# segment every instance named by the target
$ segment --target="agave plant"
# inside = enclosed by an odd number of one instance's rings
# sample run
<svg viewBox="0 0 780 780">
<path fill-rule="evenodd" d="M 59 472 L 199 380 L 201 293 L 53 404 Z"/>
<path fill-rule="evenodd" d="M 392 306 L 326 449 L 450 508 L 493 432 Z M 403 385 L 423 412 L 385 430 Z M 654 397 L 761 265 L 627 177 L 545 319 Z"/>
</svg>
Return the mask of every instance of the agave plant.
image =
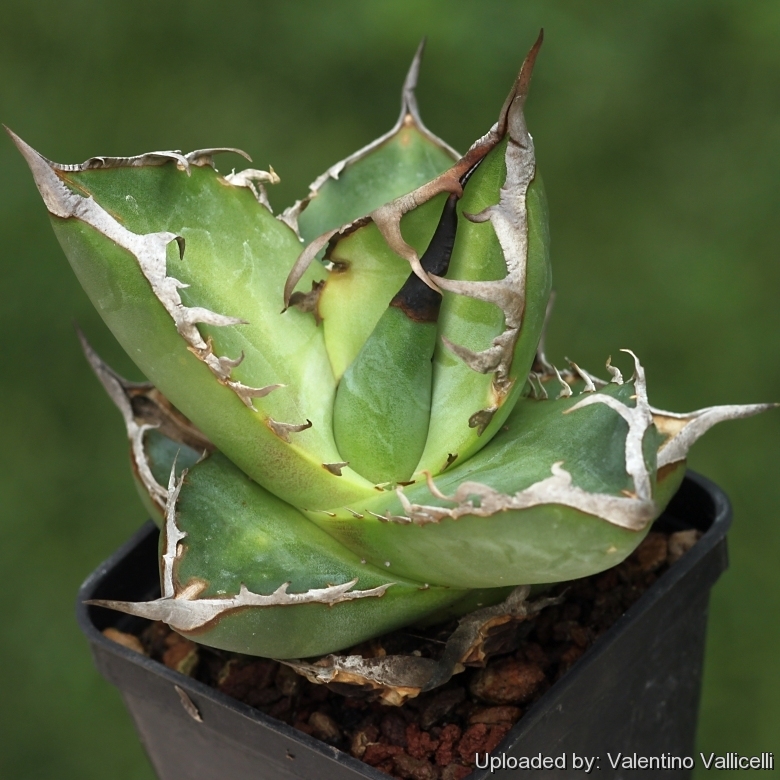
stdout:
<svg viewBox="0 0 780 780">
<path fill-rule="evenodd" d="M 562 371 L 549 364 L 540 345 L 551 291 L 546 202 L 523 112 L 541 36 L 525 60 L 494 125 L 462 157 L 422 125 L 415 98 L 420 50 L 404 83 L 400 118 L 389 132 L 316 178 L 305 198 L 274 216 L 264 189 L 279 180 L 274 172 L 249 168 L 221 176 L 213 164 L 216 153 L 245 153 L 230 148 L 156 152 L 128 158 L 94 157 L 77 166 L 52 163 L 14 135 L 51 216 L 53 228 L 80 281 L 110 329 L 150 383 L 126 383 L 85 346 L 90 362 L 124 416 L 138 491 L 160 526 L 161 598 L 144 603 L 100 602 L 117 610 L 165 622 L 178 632 L 209 646 L 285 660 L 328 654 L 406 624 L 496 604 L 516 610 L 521 586 L 559 582 L 599 572 L 620 562 L 637 547 L 682 481 L 688 449 L 714 423 L 761 412 L 770 405 L 712 407 L 683 415 L 661 411 L 649 405 L 644 371 L 637 358 L 628 381 L 607 360 L 608 382 L 571 363 Z"/>
</svg>

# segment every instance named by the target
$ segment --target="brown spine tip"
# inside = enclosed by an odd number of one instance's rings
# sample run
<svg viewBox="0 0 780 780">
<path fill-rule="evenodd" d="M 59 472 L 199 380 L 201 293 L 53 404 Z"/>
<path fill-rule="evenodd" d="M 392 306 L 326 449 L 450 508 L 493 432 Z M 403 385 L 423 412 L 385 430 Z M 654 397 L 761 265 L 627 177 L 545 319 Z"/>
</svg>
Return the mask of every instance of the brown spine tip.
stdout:
<svg viewBox="0 0 780 780">
<path fill-rule="evenodd" d="M 527 96 L 536 59 L 543 42 L 544 32 L 542 28 L 535 42 L 529 51 L 522 65 L 519 73 L 512 88 L 507 97 L 501 110 L 498 121 L 498 132 L 501 137 L 506 133 L 509 110 L 515 99 L 519 97 L 523 102 Z"/>
</svg>

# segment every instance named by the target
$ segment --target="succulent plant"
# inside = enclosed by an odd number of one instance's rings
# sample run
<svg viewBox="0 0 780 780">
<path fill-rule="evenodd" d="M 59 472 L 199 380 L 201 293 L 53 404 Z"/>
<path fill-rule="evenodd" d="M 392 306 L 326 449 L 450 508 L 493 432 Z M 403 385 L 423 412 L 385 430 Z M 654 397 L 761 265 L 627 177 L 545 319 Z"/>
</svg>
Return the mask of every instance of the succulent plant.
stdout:
<svg viewBox="0 0 780 780">
<path fill-rule="evenodd" d="M 521 587 L 570 580 L 610 568 L 635 550 L 682 481 L 688 449 L 712 424 L 761 412 L 769 404 L 713 407 L 682 415 L 650 407 L 640 360 L 627 381 L 607 360 L 608 382 L 571 363 L 562 371 L 549 364 L 541 344 L 552 289 L 545 196 L 523 110 L 541 36 L 528 55 L 494 125 L 462 157 L 424 127 L 414 93 L 422 50 L 417 52 L 404 85 L 400 118 L 388 133 L 323 173 L 298 203 L 274 216 L 264 189 L 279 180 L 273 170 L 246 169 L 220 176 L 212 160 L 217 153 L 244 153 L 232 148 L 157 152 L 126 158 L 95 157 L 78 166 L 52 163 L 11 133 L 28 164 L 74 272 L 111 330 L 150 383 L 129 383 L 111 371 L 84 342 L 89 361 L 124 416 L 140 496 L 160 526 L 161 598 L 144 603 L 99 602 L 105 606 L 168 623 L 175 630 L 205 645 L 285 660 L 335 652 L 402 625 L 514 601 Z"/>
</svg>

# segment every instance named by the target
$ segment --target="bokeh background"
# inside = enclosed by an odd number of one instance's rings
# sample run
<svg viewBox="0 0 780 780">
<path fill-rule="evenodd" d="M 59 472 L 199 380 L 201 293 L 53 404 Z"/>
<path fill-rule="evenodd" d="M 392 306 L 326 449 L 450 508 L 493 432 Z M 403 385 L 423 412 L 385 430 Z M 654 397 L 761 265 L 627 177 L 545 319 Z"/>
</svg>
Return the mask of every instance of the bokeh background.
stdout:
<svg viewBox="0 0 780 780">
<path fill-rule="evenodd" d="M 74 163 L 96 154 L 128 155 L 156 149 L 233 145 L 249 150 L 259 168 L 272 164 L 283 179 L 271 196 L 279 208 L 303 194 L 314 175 L 387 129 L 397 117 L 400 83 L 420 37 L 429 37 L 418 95 L 426 124 L 461 150 L 492 124 L 522 57 L 543 25 L 546 36 L 527 111 L 550 201 L 557 303 L 547 354 L 560 365 L 565 354 L 596 373 L 620 347 L 633 347 L 646 366 L 654 404 L 682 411 L 714 404 L 780 399 L 780 3 L 760 0 L 555 1 L 456 3 L 432 0 L 259 2 L 255 0 L 175 1 L 4 0 L 0 28 L 0 119 L 47 156 Z M 80 581 L 145 519 L 129 477 L 122 423 L 82 358 L 70 322 L 77 319 L 101 354 L 126 375 L 140 378 L 82 294 L 57 244 L 26 166 L 8 140 L 0 139 L 0 436 L 0 565 L 4 594 L 1 643 L 0 776 L 9 778 L 150 780 L 152 774 L 116 692 L 98 676 L 73 619 L 73 599 Z M 780 412 L 716 428 L 696 447 L 689 464 L 719 482 L 733 499 L 736 520 L 730 538 L 731 568 L 713 592 L 699 739 L 703 751 L 780 752 L 780 508 L 780 416 Z"/>
</svg>

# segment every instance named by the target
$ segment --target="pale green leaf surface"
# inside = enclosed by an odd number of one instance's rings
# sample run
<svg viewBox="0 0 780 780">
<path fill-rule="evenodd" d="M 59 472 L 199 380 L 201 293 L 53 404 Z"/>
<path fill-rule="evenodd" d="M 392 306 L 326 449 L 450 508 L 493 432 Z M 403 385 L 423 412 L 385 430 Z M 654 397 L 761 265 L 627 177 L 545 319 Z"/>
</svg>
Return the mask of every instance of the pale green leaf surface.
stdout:
<svg viewBox="0 0 780 780">
<path fill-rule="evenodd" d="M 218 452 L 190 470 L 177 503 L 177 525 L 188 534 L 184 541 L 185 550 L 178 563 L 176 573 L 183 586 L 192 578 L 208 582 L 200 598 L 237 594 L 242 583 L 254 593 L 269 594 L 288 581 L 290 594 L 356 580 L 355 590 L 365 590 L 393 582 L 383 596 L 362 598 L 329 606 L 322 604 L 244 608 L 225 614 L 215 622 L 189 635 L 201 643 L 242 653 L 283 658 L 312 656 L 332 652 L 414 621 L 465 596 L 463 589 L 427 588 L 362 561 L 291 507 L 251 481 Z"/>
<path fill-rule="evenodd" d="M 331 502 L 342 504 L 365 492 L 364 481 L 346 470 L 343 477 L 334 477 L 320 464 L 339 460 L 332 439 L 332 429 L 322 426 L 319 452 L 311 452 L 284 442 L 267 428 L 262 414 L 248 409 L 232 390 L 218 382 L 207 366 L 190 352 L 161 303 L 155 298 L 134 257 L 85 224 L 77 221 L 52 218 L 54 229 L 83 287 L 118 340 L 145 375 L 222 450 L 228 453 L 236 464 L 261 483 L 271 484 L 279 495 L 305 506 Z M 256 403 L 267 401 L 273 394 Z"/>
<path fill-rule="evenodd" d="M 339 450 L 358 472 L 376 484 L 406 481 L 410 479 L 424 447 L 429 422 L 431 391 L 431 357 L 436 336 L 436 324 L 413 322 L 401 308 L 393 306 L 386 310 L 356 359 L 341 378 L 334 408 L 334 431 Z"/>
<path fill-rule="evenodd" d="M 348 547 L 371 561 L 390 561 L 390 571 L 439 584 L 459 583 L 470 588 L 494 587 L 562 581 L 601 571 L 621 561 L 637 546 L 646 533 L 628 530 L 574 509 L 552 504 L 521 510 L 506 510 L 487 518 L 469 515 L 422 526 L 384 522 L 368 513 L 404 515 L 404 509 L 394 492 L 389 492 L 371 501 L 349 507 L 366 515 L 360 521 L 343 511 L 335 518 L 311 514 L 313 520 Z M 633 487 L 625 469 L 624 446 L 628 425 L 617 413 L 600 403 L 564 415 L 581 397 L 552 401 L 520 400 L 502 429 L 487 447 L 460 466 L 454 466 L 434 481 L 443 494 L 452 496 L 459 485 L 468 481 L 478 482 L 510 496 L 550 476 L 553 463 L 560 462 L 572 476 L 574 485 L 590 491 L 618 496 Z M 685 473 L 683 461 L 664 480 L 654 493 L 659 515 Z M 434 506 L 453 505 L 431 494 L 423 480 L 403 489 L 411 503 Z M 652 476 L 655 467 L 654 452 L 660 440 L 652 427 L 645 437 L 646 460 Z M 631 405 L 632 383 L 609 386 L 603 390 Z"/>
<path fill-rule="evenodd" d="M 335 376 L 339 378 L 356 357 L 394 296 L 403 285 L 410 273 L 410 264 L 390 250 L 375 224 L 371 222 L 342 238 L 328 255 L 328 259 L 334 263 L 334 268 L 329 274 L 319 300 L 319 312 L 323 319 L 325 343 Z M 422 255 L 429 243 L 438 223 L 446 195 L 440 195 L 423 204 L 407 214 L 401 219 L 401 230 L 406 242 Z"/>
<path fill-rule="evenodd" d="M 551 287 L 547 206 L 541 179 L 538 174 L 529 188 L 527 198 L 528 224 L 528 250 L 524 312 L 520 335 L 515 346 L 510 375 L 515 383 L 504 398 L 497 398 L 492 386 L 493 374 L 481 374 L 469 367 L 440 341 L 434 354 L 431 420 L 426 447 L 418 467 L 436 474 L 443 470 L 450 456 L 456 456 L 462 461 L 485 445 L 500 428 L 518 398 L 533 360 L 544 320 L 544 314 Z M 506 276 L 506 261 L 491 222 L 474 223 L 462 216 L 463 212 L 476 214 L 499 201 L 499 191 L 506 177 L 505 149 L 508 142 L 504 141 L 491 151 L 467 183 L 459 206 L 460 220 L 448 277 L 452 279 L 481 281 L 501 279 Z M 504 314 L 495 304 L 445 291 L 439 322 L 439 333 L 451 342 L 474 351 L 487 349 L 504 328 Z M 497 405 L 498 409 L 482 435 L 468 424 L 472 414 Z"/>
<path fill-rule="evenodd" d="M 421 186 L 449 168 L 454 158 L 443 148 L 424 135 L 414 125 L 402 126 L 396 134 L 363 157 L 349 164 L 338 174 L 338 178 L 328 177 L 298 219 L 300 233 L 306 243 L 326 232 L 367 214 L 382 205 Z"/>
</svg>

